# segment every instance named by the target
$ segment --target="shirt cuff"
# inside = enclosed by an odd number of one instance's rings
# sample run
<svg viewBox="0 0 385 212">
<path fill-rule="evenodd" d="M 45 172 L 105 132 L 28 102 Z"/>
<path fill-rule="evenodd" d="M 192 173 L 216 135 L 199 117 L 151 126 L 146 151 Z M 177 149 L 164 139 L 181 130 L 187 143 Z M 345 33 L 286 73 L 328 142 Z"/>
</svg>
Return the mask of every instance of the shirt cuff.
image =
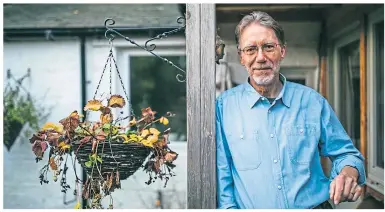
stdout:
<svg viewBox="0 0 385 212">
<path fill-rule="evenodd" d="M 358 177 L 358 185 L 362 185 L 365 184 L 366 180 L 366 176 L 363 163 L 362 162 L 360 159 L 353 157 L 354 158 L 348 157 L 350 158 L 346 158 L 339 163 L 337 167 L 338 173 L 340 173 L 342 169 L 346 166 L 350 166 L 356 168 L 358 171 L 359 176 Z"/>
<path fill-rule="evenodd" d="M 236 205 L 232 204 L 225 204 L 220 207 L 217 209 L 237 209 Z"/>
</svg>

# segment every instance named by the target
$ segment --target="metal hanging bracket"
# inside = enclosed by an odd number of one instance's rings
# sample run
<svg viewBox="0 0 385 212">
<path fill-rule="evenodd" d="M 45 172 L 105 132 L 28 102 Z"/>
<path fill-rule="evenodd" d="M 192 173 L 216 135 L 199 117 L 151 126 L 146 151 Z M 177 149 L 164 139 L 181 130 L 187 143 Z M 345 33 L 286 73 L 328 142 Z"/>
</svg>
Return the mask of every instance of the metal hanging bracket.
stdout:
<svg viewBox="0 0 385 212">
<path fill-rule="evenodd" d="M 176 33 L 185 29 L 186 25 L 186 21 L 185 17 L 180 17 L 177 19 L 177 23 L 183 25 L 178 28 L 175 29 L 158 35 L 150 39 L 145 42 L 144 46 L 142 46 L 138 44 L 133 40 L 128 37 L 121 34 L 118 30 L 111 27 L 111 26 L 115 24 L 115 20 L 114 20 L 110 18 L 106 19 L 104 24 L 106 28 L 105 37 L 109 40 L 110 44 L 111 45 L 112 45 L 112 41 L 115 39 L 115 35 L 119 36 L 130 42 L 132 44 L 148 52 L 154 56 L 158 58 L 181 71 L 184 74 L 180 74 L 180 73 L 176 75 L 176 79 L 180 82 L 185 82 L 185 70 L 176 65 L 171 61 L 163 57 L 158 55 L 153 52 L 156 48 L 156 44 L 148 44 L 152 41 L 168 37 L 170 35 Z"/>
</svg>

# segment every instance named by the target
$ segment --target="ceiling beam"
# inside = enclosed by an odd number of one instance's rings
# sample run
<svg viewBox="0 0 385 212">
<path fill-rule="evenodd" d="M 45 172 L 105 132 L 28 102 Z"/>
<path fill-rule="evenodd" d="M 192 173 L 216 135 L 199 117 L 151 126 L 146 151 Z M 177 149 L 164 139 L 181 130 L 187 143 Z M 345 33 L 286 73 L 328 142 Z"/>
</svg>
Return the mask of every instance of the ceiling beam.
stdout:
<svg viewBox="0 0 385 212">
<path fill-rule="evenodd" d="M 277 21 L 294 22 L 298 21 L 299 22 L 321 22 L 323 19 L 323 9 L 319 9 L 314 8 L 308 9 L 293 9 L 281 11 L 272 10 L 268 11 L 266 10 L 262 10 L 258 8 L 253 9 L 249 8 L 246 10 L 238 10 L 234 11 L 228 10 L 230 11 L 224 10 L 217 10 L 217 23 L 224 23 L 239 22 L 244 15 L 248 14 L 252 11 L 256 11 L 258 10 L 266 12 L 271 16 Z"/>
</svg>

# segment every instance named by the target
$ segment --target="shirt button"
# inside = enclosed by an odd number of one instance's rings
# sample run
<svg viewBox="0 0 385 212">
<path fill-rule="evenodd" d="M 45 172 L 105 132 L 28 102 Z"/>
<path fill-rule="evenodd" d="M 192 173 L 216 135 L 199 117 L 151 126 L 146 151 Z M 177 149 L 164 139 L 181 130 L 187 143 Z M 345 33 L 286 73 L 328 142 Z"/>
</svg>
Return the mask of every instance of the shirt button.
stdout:
<svg viewBox="0 0 385 212">
<path fill-rule="evenodd" d="M 273 162 L 276 163 L 278 162 L 275 158 Z"/>
<path fill-rule="evenodd" d="M 283 188 L 280 186 L 276 187 L 280 190 Z"/>
<path fill-rule="evenodd" d="M 300 129 L 300 133 L 302 134 L 304 130 L 302 129 Z"/>
<path fill-rule="evenodd" d="M 271 112 L 271 110 L 268 110 L 269 115 Z"/>
<path fill-rule="evenodd" d="M 242 135 L 240 135 L 240 138 L 243 139 L 245 137 Z"/>
<path fill-rule="evenodd" d="M 263 97 L 260 99 L 263 101 L 266 99 Z"/>
<path fill-rule="evenodd" d="M 270 137 L 273 138 L 274 136 L 274 134 L 270 134 Z"/>
</svg>

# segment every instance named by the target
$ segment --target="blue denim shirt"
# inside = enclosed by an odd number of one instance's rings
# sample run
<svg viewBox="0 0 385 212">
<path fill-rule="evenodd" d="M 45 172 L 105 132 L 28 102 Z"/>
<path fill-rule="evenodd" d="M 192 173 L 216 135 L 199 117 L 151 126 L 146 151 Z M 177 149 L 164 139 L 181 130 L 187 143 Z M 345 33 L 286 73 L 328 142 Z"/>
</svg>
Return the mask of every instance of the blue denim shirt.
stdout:
<svg viewBox="0 0 385 212">
<path fill-rule="evenodd" d="M 270 104 L 268 100 L 257 92 L 248 82 L 223 92 L 216 100 L 216 129 L 218 204 L 218 208 L 312 208 L 329 199 L 329 186 L 333 178 L 337 176 L 343 167 L 348 165 L 356 168 L 359 173 L 359 184 L 365 184 L 365 174 L 362 154 L 357 150 L 325 98 L 312 89 L 299 84 L 286 81 L 285 76 L 279 75 L 284 84 L 283 88 L 275 101 Z M 320 155 L 329 157 L 333 164 L 330 179 L 324 175 L 320 160 Z"/>
</svg>

